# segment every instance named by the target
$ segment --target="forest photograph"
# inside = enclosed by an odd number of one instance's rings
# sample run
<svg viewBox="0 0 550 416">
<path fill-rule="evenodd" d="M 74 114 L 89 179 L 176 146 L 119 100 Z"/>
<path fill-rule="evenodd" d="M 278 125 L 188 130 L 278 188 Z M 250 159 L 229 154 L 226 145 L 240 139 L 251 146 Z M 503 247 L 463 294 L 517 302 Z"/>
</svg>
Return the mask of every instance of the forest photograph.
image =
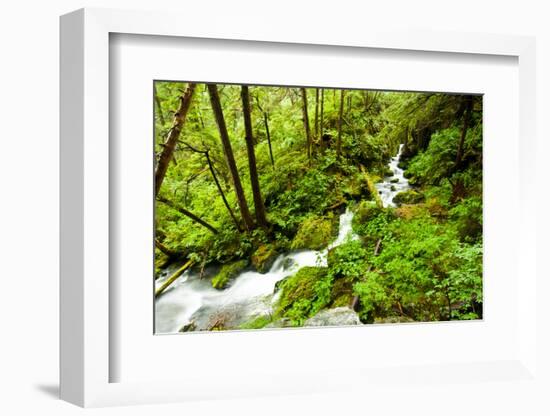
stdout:
<svg viewBox="0 0 550 416">
<path fill-rule="evenodd" d="M 483 96 L 434 92 L 412 92 L 316 87 L 247 85 L 166 81 L 153 81 L 151 100 L 154 118 L 154 293 L 155 334 L 170 334 L 186 332 L 409 323 L 483 319 Z"/>
</svg>

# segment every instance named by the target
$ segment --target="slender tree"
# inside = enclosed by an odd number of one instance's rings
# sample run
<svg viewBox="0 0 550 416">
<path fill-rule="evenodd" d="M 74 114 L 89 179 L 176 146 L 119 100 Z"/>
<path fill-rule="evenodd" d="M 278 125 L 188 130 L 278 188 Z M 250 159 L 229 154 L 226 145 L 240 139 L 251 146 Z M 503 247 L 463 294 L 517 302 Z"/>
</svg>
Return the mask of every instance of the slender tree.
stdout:
<svg viewBox="0 0 550 416">
<path fill-rule="evenodd" d="M 319 118 L 318 120 L 319 114 L 319 88 L 316 88 L 315 95 L 315 112 L 314 127 L 314 131 L 315 139 L 318 140 L 319 138 Z"/>
<path fill-rule="evenodd" d="M 254 146 L 254 141 L 251 117 L 250 103 L 250 99 L 248 86 L 242 84 L 241 89 L 241 97 L 242 101 L 245 130 L 245 137 L 249 166 L 250 178 L 255 210 L 256 222 L 260 227 L 267 228 L 267 220 L 259 183 Z"/>
<path fill-rule="evenodd" d="M 226 162 L 230 171 L 233 184 L 244 225 L 246 230 L 251 231 L 254 227 L 254 223 L 248 207 L 235 160 L 228 133 L 219 96 L 218 90 L 216 84 L 208 84 L 208 90 L 213 111 L 220 136 Z"/>
<path fill-rule="evenodd" d="M 308 160 L 311 156 L 311 136 L 309 123 L 308 110 L 307 94 L 305 88 L 301 88 L 302 104 L 303 122 L 306 136 L 307 152 Z"/>
<path fill-rule="evenodd" d="M 213 226 L 193 213 L 162 196 L 157 196 L 157 200 L 165 204 L 171 208 L 186 216 L 195 222 L 203 226 L 208 229 L 216 235 L 219 231 Z"/>
<path fill-rule="evenodd" d="M 320 126 L 319 124 L 321 143 L 321 147 L 324 151 L 324 144 L 325 146 L 323 135 L 324 137 L 324 89 L 321 89 L 321 98 L 320 119 Z"/>
<path fill-rule="evenodd" d="M 202 150 L 197 148 L 185 142 L 182 142 L 187 148 L 193 152 L 201 154 L 205 156 L 208 166 L 209 170 L 224 204 L 234 223 L 239 231 L 242 231 L 241 227 L 237 218 L 232 210 L 219 181 L 215 170 L 213 164 L 213 162 L 210 156 L 210 149 Z"/>
<path fill-rule="evenodd" d="M 337 147 L 337 153 L 338 157 L 341 157 L 341 138 L 342 130 L 343 118 L 344 100 L 345 90 L 343 89 L 341 90 L 340 99 L 340 106 L 339 113 L 338 126 Z"/>
<path fill-rule="evenodd" d="M 464 144 L 467 133 L 472 111 L 473 105 L 473 96 L 467 96 L 464 103 L 465 109 L 463 115 L 463 124 L 459 143 L 458 147 L 455 161 L 454 168 L 456 170 L 462 161 L 464 149 Z"/>
<path fill-rule="evenodd" d="M 160 100 L 158 96 L 158 95 L 156 87 L 156 82 L 153 82 L 153 86 L 154 98 L 157 108 L 160 123 L 163 125 L 165 124 L 165 120 Z"/>
<path fill-rule="evenodd" d="M 268 143 L 268 147 L 270 158 L 271 163 L 273 168 L 275 167 L 274 159 L 273 155 L 269 125 L 269 121 L 268 112 L 264 110 L 260 103 L 258 96 L 257 94 L 255 97 L 258 108 L 263 115 L 264 126 Z"/>
<path fill-rule="evenodd" d="M 196 84 L 192 83 L 189 83 L 182 97 L 180 97 L 180 105 L 177 111 L 174 115 L 174 120 L 166 141 L 163 145 L 163 149 L 158 161 L 155 173 L 155 197 L 159 194 L 160 189 L 168 168 L 170 162 L 173 158 L 173 156 L 181 131 L 183 127 L 190 107 Z"/>
</svg>

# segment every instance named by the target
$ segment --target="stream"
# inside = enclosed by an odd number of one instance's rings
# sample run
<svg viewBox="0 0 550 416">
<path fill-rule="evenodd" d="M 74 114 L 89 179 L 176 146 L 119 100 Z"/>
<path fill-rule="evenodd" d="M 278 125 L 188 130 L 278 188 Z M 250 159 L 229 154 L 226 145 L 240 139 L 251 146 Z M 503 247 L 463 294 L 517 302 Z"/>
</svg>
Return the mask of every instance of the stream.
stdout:
<svg viewBox="0 0 550 416">
<path fill-rule="evenodd" d="M 213 326 L 220 318 L 228 326 L 235 327 L 256 317 L 271 314 L 278 295 L 275 290 L 277 282 L 293 274 L 299 269 L 306 266 L 326 266 L 328 251 L 344 242 L 349 238 L 354 239 L 358 238 L 352 231 L 353 212 L 348 209 L 339 217 L 339 232 L 335 240 L 325 250 L 301 250 L 279 255 L 268 272 L 261 273 L 248 269 L 238 275 L 227 289 L 221 290 L 214 289 L 211 285 L 211 278 L 219 269 L 214 267 L 206 269 L 202 280 L 196 271 L 188 270 L 161 295 L 155 301 L 155 333 L 162 334 L 179 332 L 182 328 L 192 322 L 195 330 L 204 330 Z M 154 284 L 159 287 L 181 264 L 174 264 L 166 269 Z"/>
<path fill-rule="evenodd" d="M 223 290 L 214 289 L 211 285 L 211 278 L 219 271 L 219 267 L 211 267 L 206 269 L 202 278 L 196 270 L 188 270 L 178 279 L 160 296 L 155 301 L 155 334 L 178 333 L 185 327 L 190 330 L 208 330 L 220 322 L 231 328 L 237 328 L 242 324 L 254 318 L 271 314 L 278 295 L 276 283 L 293 274 L 302 267 L 311 266 L 326 267 L 328 251 L 350 239 L 358 239 L 352 230 L 353 213 L 348 207 L 339 219 L 339 229 L 337 238 L 323 250 L 301 250 L 279 255 L 268 272 L 260 273 L 250 269 L 243 271 L 234 279 L 229 287 Z M 388 165 L 393 174 L 376 185 L 384 207 L 394 207 L 393 199 L 397 193 L 409 189 L 408 181 L 403 175 L 403 170 L 397 166 L 403 149 L 402 143 L 396 156 L 392 157 Z M 176 263 L 166 268 L 155 282 L 157 289 L 173 273 L 180 267 L 182 263 Z"/>
<path fill-rule="evenodd" d="M 409 182 L 404 176 L 404 170 L 398 167 L 399 162 L 401 157 L 404 144 L 400 144 L 398 152 L 396 156 L 392 157 L 388 165 L 389 169 L 394 173 L 390 176 L 386 176 L 383 181 L 376 184 L 375 186 L 379 194 L 384 207 L 394 207 L 397 205 L 393 202 L 393 198 L 400 192 L 410 189 Z"/>
</svg>

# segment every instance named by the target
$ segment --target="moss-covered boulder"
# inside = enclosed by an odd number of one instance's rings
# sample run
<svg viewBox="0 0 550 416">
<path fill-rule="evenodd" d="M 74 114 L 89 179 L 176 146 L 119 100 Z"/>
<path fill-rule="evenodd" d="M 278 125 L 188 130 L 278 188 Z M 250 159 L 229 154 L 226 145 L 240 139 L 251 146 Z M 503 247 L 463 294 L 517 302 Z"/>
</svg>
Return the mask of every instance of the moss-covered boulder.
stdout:
<svg viewBox="0 0 550 416">
<path fill-rule="evenodd" d="M 256 250 L 251 257 L 251 263 L 255 270 L 261 273 L 267 272 L 271 267 L 275 261 L 278 255 L 278 253 L 274 245 L 270 244 L 261 244 Z"/>
<path fill-rule="evenodd" d="M 327 269 L 320 267 L 303 267 L 298 272 L 293 275 L 288 277 L 279 283 L 279 287 L 281 292 L 276 305 L 275 312 L 276 316 L 289 318 L 295 326 L 302 324 L 304 320 L 308 318 L 314 314 L 328 303 L 331 296 L 321 297 L 323 284 L 327 279 Z"/>
<path fill-rule="evenodd" d="M 242 271 L 248 266 L 248 261 L 243 259 L 230 263 L 223 265 L 218 273 L 213 277 L 211 282 L 213 287 L 217 289 L 225 289 L 234 278 Z"/>
<path fill-rule="evenodd" d="M 399 193 L 393 198 L 393 202 L 398 205 L 405 204 L 415 204 L 424 201 L 424 195 L 416 190 L 412 190 L 403 191 Z"/>
<path fill-rule="evenodd" d="M 317 250 L 326 247 L 334 237 L 337 231 L 336 224 L 332 215 L 324 217 L 316 216 L 305 219 L 299 226 L 298 231 L 291 244 L 290 248 L 295 250 L 298 249 L 308 249 Z"/>
</svg>

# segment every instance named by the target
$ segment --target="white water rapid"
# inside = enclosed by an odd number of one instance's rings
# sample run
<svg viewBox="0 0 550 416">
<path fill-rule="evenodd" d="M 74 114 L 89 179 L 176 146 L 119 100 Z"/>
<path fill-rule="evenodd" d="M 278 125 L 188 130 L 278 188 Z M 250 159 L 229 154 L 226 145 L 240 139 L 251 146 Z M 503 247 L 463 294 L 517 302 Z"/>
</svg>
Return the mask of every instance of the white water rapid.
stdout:
<svg viewBox="0 0 550 416">
<path fill-rule="evenodd" d="M 234 279 L 230 287 L 224 290 L 217 290 L 212 287 L 209 277 L 200 278 L 199 273 L 187 271 L 155 301 L 155 334 L 177 333 L 184 326 L 193 323 L 197 329 L 207 329 L 216 323 L 218 316 L 235 324 L 242 323 L 259 316 L 270 314 L 277 295 L 275 289 L 277 282 L 295 273 L 299 269 L 306 266 L 326 266 L 328 251 L 350 239 L 358 238 L 352 231 L 352 223 L 353 213 L 348 209 L 340 217 L 338 237 L 323 251 L 307 250 L 295 251 L 280 255 L 266 274 L 250 270 L 244 271 Z M 158 288 L 179 265 L 175 265 L 167 270 L 155 283 Z"/>
<path fill-rule="evenodd" d="M 395 157 L 392 157 L 388 165 L 389 169 L 394 173 L 390 176 L 385 177 L 383 181 L 375 185 L 378 191 L 384 207 L 395 207 L 396 205 L 393 201 L 393 199 L 398 193 L 409 189 L 410 188 L 408 180 L 404 176 L 404 170 L 398 167 L 404 144 L 400 144 L 398 152 Z"/>
</svg>

